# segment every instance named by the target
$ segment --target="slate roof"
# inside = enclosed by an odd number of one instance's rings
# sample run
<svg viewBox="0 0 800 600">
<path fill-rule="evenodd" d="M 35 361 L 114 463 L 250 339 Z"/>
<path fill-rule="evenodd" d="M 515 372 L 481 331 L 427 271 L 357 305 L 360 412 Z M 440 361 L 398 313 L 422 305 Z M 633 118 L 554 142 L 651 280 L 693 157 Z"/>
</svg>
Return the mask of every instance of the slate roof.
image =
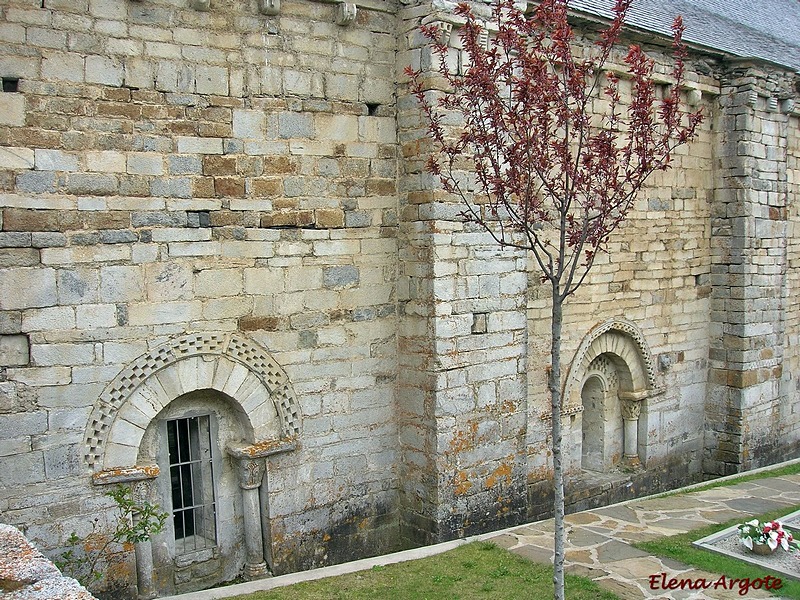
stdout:
<svg viewBox="0 0 800 600">
<path fill-rule="evenodd" d="M 684 36 L 685 41 L 740 57 L 753 57 L 767 60 L 800 71 L 800 0 L 677 0 L 635 0 L 627 19 L 628 24 L 640 29 L 670 35 L 674 17 L 680 14 L 683 18 L 686 29 Z M 610 18 L 614 0 L 571 0 L 570 6 L 573 10 Z"/>
</svg>

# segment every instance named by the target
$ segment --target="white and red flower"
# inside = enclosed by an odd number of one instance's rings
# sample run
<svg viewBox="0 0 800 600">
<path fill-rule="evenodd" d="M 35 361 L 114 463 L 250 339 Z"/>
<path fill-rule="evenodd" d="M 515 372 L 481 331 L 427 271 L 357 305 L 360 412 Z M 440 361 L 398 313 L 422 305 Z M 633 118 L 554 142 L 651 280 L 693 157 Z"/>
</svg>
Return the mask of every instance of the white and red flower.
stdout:
<svg viewBox="0 0 800 600">
<path fill-rule="evenodd" d="M 784 551 L 791 552 L 800 549 L 800 545 L 794 541 L 792 533 L 784 529 L 782 522 L 774 520 L 763 523 L 755 519 L 738 526 L 740 538 L 747 548 L 752 550 L 754 544 L 766 544 L 774 551 L 779 545 Z"/>
</svg>

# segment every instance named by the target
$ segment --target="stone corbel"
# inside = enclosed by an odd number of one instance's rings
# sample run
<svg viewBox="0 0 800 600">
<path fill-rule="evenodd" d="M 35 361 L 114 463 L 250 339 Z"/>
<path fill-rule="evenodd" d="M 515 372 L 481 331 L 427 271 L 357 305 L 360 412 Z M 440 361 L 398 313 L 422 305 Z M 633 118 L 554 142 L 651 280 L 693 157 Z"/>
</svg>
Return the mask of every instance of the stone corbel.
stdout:
<svg viewBox="0 0 800 600">
<path fill-rule="evenodd" d="M 340 26 L 347 26 L 351 24 L 355 21 L 357 14 L 357 7 L 355 3 L 344 2 L 340 2 L 336 8 L 335 23 Z"/>
<path fill-rule="evenodd" d="M 781 112 L 794 116 L 800 116 L 800 108 L 797 104 L 794 98 L 786 98 L 781 103 Z"/>
<path fill-rule="evenodd" d="M 258 0 L 258 5 L 260 13 L 265 15 L 272 16 L 278 15 L 280 12 L 280 0 Z"/>
<path fill-rule="evenodd" d="M 779 108 L 779 101 L 777 97 L 772 96 L 767 99 L 767 110 L 770 112 L 777 112 Z"/>
<path fill-rule="evenodd" d="M 698 106 L 702 99 L 702 92 L 698 89 L 690 89 L 687 94 L 687 102 L 689 106 L 694 107 Z"/>
</svg>

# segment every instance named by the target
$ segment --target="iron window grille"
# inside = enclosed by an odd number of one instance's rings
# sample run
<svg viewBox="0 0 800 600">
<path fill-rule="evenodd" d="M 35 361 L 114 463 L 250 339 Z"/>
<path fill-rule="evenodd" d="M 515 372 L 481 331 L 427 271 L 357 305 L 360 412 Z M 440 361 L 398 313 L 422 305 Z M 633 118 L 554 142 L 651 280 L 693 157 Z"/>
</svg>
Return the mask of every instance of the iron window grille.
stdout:
<svg viewBox="0 0 800 600">
<path fill-rule="evenodd" d="M 215 499 L 211 430 L 209 415 L 181 418 L 167 421 L 167 431 L 172 501 L 172 509 L 176 554 L 184 554 L 212 547 L 217 544 L 216 525 L 216 504 Z"/>
</svg>

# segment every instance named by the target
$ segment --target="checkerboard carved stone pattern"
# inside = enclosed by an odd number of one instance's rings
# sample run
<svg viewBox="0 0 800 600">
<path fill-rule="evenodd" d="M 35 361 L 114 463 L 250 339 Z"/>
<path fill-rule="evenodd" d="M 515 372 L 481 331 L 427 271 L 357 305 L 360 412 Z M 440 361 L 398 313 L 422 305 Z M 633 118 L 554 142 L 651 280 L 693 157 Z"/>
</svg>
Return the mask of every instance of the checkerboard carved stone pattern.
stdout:
<svg viewBox="0 0 800 600">
<path fill-rule="evenodd" d="M 579 392 L 582 381 L 593 362 L 602 355 L 608 353 L 615 355 L 624 361 L 630 371 L 631 382 L 625 382 L 631 387 L 631 391 L 651 390 L 653 392 L 659 391 L 656 381 L 654 361 L 648 345 L 641 331 L 632 323 L 622 320 L 611 320 L 598 326 L 587 335 L 576 352 L 567 377 L 564 396 L 565 410 L 571 406 L 580 404 Z"/>
<path fill-rule="evenodd" d="M 248 413 L 257 412 L 268 400 L 273 404 L 281 423 L 281 437 L 296 437 L 300 430 L 300 410 L 286 373 L 260 346 L 238 334 L 206 332 L 182 336 L 158 347 L 141 356 L 121 371 L 103 392 L 96 402 L 87 426 L 85 459 L 90 468 L 115 467 L 127 465 L 109 464 L 105 454 L 110 430 L 119 418 L 143 433 L 147 423 L 142 418 L 155 414 L 169 402 L 179 396 L 205 385 L 224 392 L 239 401 Z"/>
</svg>

